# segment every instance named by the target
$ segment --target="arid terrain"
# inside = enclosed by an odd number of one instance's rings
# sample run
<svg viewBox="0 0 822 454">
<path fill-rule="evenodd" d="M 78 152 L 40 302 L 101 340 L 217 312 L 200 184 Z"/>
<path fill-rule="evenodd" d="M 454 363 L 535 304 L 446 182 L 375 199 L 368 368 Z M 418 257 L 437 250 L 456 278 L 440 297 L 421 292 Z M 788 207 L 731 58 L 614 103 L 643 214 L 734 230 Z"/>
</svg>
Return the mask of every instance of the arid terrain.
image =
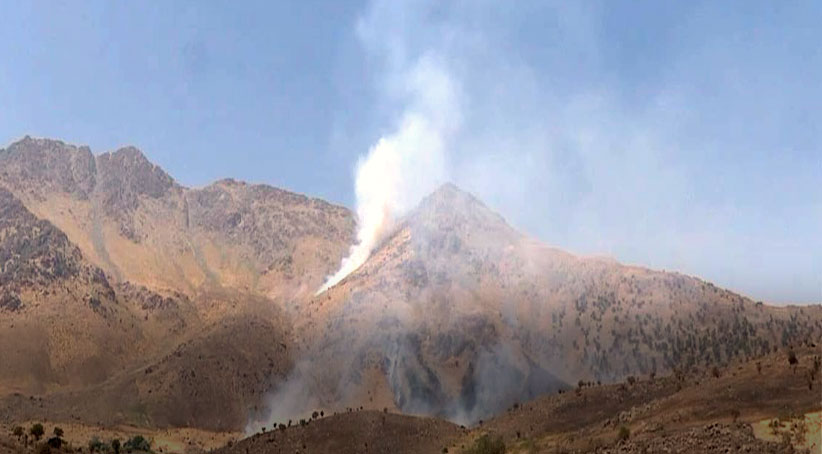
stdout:
<svg viewBox="0 0 822 454">
<path fill-rule="evenodd" d="M 610 384 L 582 383 L 573 390 L 540 397 L 528 402 L 516 403 L 498 415 L 471 427 L 460 426 L 437 418 L 410 416 L 383 411 L 353 409 L 265 428 L 247 438 L 238 433 L 216 433 L 191 429 L 152 429 L 145 427 L 104 427 L 69 423 L 60 425 L 66 432 L 66 452 L 73 452 L 95 436 L 104 440 L 121 439 L 142 433 L 160 452 L 200 452 L 224 446 L 216 451 L 224 454 L 247 453 L 389 453 L 498 453 L 631 453 L 662 452 L 683 453 L 706 452 L 787 453 L 820 451 L 820 363 L 819 346 L 809 343 L 797 349 L 768 354 L 755 360 L 733 363 L 723 368 L 694 368 L 663 376 L 632 377 L 621 383 Z M 33 450 L 36 444 L 27 434 L 19 438 L 12 435 L 12 426 L 4 426 L 0 441 L 0 452 L 21 453 Z M 791 365 L 789 351 L 794 351 L 797 362 Z"/>
<path fill-rule="evenodd" d="M 356 219 L 349 209 L 269 186 L 222 180 L 203 188 L 185 188 L 133 147 L 102 154 L 54 140 L 25 137 L 0 152 L 0 453 L 34 451 L 41 444 L 24 442 L 12 429 L 43 422 L 47 435 L 58 424 L 74 450 L 94 436 L 107 440 L 143 434 L 166 452 L 192 452 L 220 448 L 225 453 L 306 452 L 470 452 L 479 438 L 490 447 L 499 437 L 510 452 L 725 452 L 789 452 L 789 446 L 819 449 L 818 421 L 822 400 L 817 357 L 822 354 L 822 305 L 775 306 L 728 291 L 695 277 L 619 263 L 609 258 L 574 256 L 517 231 L 475 197 L 450 184 L 442 186 L 391 227 L 367 261 L 337 285 L 320 294 L 314 294 L 347 253 L 355 237 Z M 805 442 L 796 438 L 802 416 L 809 418 Z M 761 430 L 777 417 L 776 430 Z"/>
</svg>

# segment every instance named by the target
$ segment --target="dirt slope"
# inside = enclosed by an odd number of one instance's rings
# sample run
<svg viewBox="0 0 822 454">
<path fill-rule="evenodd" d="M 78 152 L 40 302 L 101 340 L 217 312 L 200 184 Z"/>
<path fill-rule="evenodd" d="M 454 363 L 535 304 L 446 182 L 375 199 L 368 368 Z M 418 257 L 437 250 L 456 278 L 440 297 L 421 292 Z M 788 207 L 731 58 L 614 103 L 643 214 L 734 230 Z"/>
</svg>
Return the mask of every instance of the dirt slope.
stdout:
<svg viewBox="0 0 822 454">
<path fill-rule="evenodd" d="M 410 418 L 370 411 L 346 413 L 312 421 L 307 425 L 270 430 L 218 450 L 224 454 L 275 452 L 353 453 L 363 452 L 380 453 L 400 452 L 417 453 L 445 452 L 468 453 L 480 437 L 501 438 L 508 453 L 564 452 L 569 453 L 718 452 L 780 453 L 805 452 L 803 446 L 820 446 L 819 440 L 798 440 L 796 431 L 788 427 L 801 415 L 822 408 L 819 392 L 821 381 L 816 361 L 822 361 L 817 343 L 795 347 L 798 361 L 795 368 L 788 363 L 788 351 L 782 350 L 752 361 L 738 362 L 714 372 L 702 368 L 679 372 L 668 376 L 638 377 L 628 382 L 610 385 L 585 385 L 577 390 L 544 396 L 529 402 L 518 403 L 491 420 L 466 430 L 435 419 Z M 786 442 L 770 442 L 755 438 L 751 426 L 764 417 L 779 417 L 786 426 L 779 431 L 787 433 Z M 625 440 L 618 437 L 622 426 L 627 430 Z M 807 384 L 814 370 L 811 388 Z"/>
<path fill-rule="evenodd" d="M 226 430 L 240 428 L 271 388 L 292 367 L 287 346 L 291 343 L 290 325 L 281 310 L 265 297 L 236 293 L 199 294 L 196 303 L 181 293 L 162 295 L 127 282 L 111 285 L 103 271 L 86 261 L 80 250 L 49 222 L 35 218 L 10 192 L 0 189 L 0 352 L 0 399 L 5 419 L 32 419 L 104 421 L 108 424 L 142 424 L 152 426 L 194 426 Z M 217 321 L 204 320 L 200 313 L 220 314 Z"/>
</svg>

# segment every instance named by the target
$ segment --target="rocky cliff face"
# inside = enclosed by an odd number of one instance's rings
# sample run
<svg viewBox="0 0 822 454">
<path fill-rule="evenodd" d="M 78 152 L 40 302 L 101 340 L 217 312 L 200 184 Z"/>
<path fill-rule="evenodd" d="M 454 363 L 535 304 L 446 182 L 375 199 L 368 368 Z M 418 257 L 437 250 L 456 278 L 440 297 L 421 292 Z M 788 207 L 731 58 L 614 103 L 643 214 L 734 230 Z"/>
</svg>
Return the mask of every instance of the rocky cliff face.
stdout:
<svg viewBox="0 0 822 454">
<path fill-rule="evenodd" d="M 122 312 L 113 289 L 102 270 L 85 261 L 79 249 L 68 241 L 66 236 L 49 222 L 35 217 L 8 191 L 0 189 L 0 346 L 0 387 L 43 389 L 53 383 L 69 384 L 100 381 L 117 365 L 107 364 L 105 360 L 125 354 L 126 345 L 136 334 L 127 329 L 121 334 L 111 335 Z"/>
</svg>

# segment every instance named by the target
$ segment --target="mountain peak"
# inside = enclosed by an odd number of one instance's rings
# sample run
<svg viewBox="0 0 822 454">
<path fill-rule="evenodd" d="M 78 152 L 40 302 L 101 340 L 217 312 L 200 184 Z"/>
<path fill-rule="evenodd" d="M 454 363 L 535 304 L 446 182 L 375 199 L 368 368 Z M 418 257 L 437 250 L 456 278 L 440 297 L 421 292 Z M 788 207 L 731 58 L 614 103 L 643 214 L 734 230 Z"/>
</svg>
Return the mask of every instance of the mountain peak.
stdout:
<svg viewBox="0 0 822 454">
<path fill-rule="evenodd" d="M 42 196 L 49 191 L 72 193 L 82 198 L 88 197 L 94 186 L 95 178 L 94 158 L 89 147 L 72 145 L 58 140 L 32 137 L 28 135 L 8 146 L 0 155 L 3 164 L 0 174 L 7 184 L 24 188 L 31 192 L 38 193 Z"/>
<path fill-rule="evenodd" d="M 24 137 L 10 144 L 6 150 L 11 152 L 15 151 L 20 152 L 28 151 L 34 149 L 38 150 L 59 151 L 66 151 L 64 150 L 75 151 L 80 150 L 90 152 L 89 146 L 78 146 L 70 144 L 60 140 L 45 138 L 32 137 L 29 135 L 25 135 Z"/>
<path fill-rule="evenodd" d="M 162 195 L 171 188 L 177 185 L 173 178 L 161 168 L 149 161 L 139 149 L 133 146 L 127 146 L 111 152 L 98 155 L 96 159 L 98 172 L 99 184 L 105 189 L 109 189 L 118 194 L 117 187 L 128 187 L 130 191 L 151 196 L 156 198 Z"/>
<path fill-rule="evenodd" d="M 489 229 L 501 232 L 514 230 L 506 222 L 504 218 L 492 210 L 472 194 L 461 189 L 452 183 L 445 183 L 432 193 L 421 201 L 417 208 L 412 211 L 406 218 L 407 223 L 420 225 L 427 229 L 446 230 L 473 228 Z"/>
<path fill-rule="evenodd" d="M 465 200 L 463 201 L 471 200 L 476 203 L 483 204 L 477 198 L 468 192 L 461 189 L 451 182 L 446 182 L 438 187 L 438 188 L 426 197 L 421 204 L 426 202 L 424 201 L 428 199 L 435 199 L 439 201 L 458 200 Z"/>
</svg>

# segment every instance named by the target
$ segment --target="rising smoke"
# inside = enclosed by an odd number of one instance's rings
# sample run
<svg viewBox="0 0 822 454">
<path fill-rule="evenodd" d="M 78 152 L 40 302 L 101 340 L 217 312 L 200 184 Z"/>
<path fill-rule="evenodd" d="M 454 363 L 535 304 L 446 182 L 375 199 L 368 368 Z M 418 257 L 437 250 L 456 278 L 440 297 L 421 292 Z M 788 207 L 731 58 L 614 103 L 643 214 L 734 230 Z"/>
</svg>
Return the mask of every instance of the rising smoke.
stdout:
<svg viewBox="0 0 822 454">
<path fill-rule="evenodd" d="M 317 294 L 335 285 L 365 262 L 375 246 L 397 218 L 410 209 L 447 178 L 447 166 L 446 151 L 449 140 L 460 126 L 458 88 L 441 57 L 433 52 L 425 52 L 408 65 L 400 61 L 405 52 L 400 46 L 383 49 L 389 61 L 387 65 L 392 67 L 386 78 L 388 96 L 404 100 L 404 107 L 395 131 L 378 139 L 365 156 L 359 158 L 355 173 L 355 188 L 358 222 L 357 242 L 343 260 L 339 270 L 328 278 Z M 361 37 L 368 40 L 369 33 L 361 22 Z"/>
</svg>

